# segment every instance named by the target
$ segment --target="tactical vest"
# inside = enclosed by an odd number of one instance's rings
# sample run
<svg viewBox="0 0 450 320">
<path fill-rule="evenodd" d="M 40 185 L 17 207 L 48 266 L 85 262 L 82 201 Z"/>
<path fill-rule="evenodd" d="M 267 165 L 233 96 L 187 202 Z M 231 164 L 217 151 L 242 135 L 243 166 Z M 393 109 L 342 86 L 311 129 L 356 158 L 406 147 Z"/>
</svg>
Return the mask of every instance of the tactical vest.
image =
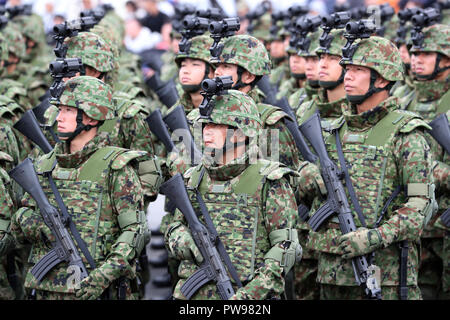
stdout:
<svg viewBox="0 0 450 320">
<path fill-rule="evenodd" d="M 112 245 L 119 239 L 121 218 L 122 214 L 118 216 L 112 209 L 110 195 L 111 171 L 120 169 L 131 160 L 142 155 L 142 153 L 115 147 L 105 147 L 99 149 L 86 161 L 79 168 L 63 168 L 56 165 L 52 175 L 57 188 L 78 230 L 97 266 L 101 265 L 111 250 Z M 42 290 L 65 293 L 70 292 L 66 282 L 70 281 L 66 263 L 62 263 L 54 267 L 43 279 L 39 285 L 36 279 L 28 272 L 25 286 Z M 42 157 L 35 165 L 37 173 L 50 172 L 57 155 L 53 152 Z M 34 244 L 28 261 L 33 265 L 39 261 L 50 249 L 40 242 Z M 51 204 L 57 208 L 56 201 L 47 179 L 43 177 L 41 184 Z M 84 256 L 80 251 L 83 261 L 89 272 L 91 268 Z M 132 235 L 125 232 L 120 237 L 129 237 Z M 127 242 L 127 239 L 121 239 L 121 242 Z"/>
<path fill-rule="evenodd" d="M 419 126 L 425 125 L 421 120 L 417 121 L 418 116 L 409 112 L 396 110 L 391 111 L 374 126 L 363 132 L 351 131 L 345 122 L 339 131 L 344 155 L 352 182 L 365 219 L 367 228 L 373 228 L 383 206 L 396 187 L 403 182 L 398 180 L 397 168 L 392 154 L 396 152 L 393 141 L 400 131 L 406 133 Z M 318 273 L 318 282 L 347 286 L 356 285 L 354 278 L 350 260 L 343 262 L 337 250 L 337 244 L 329 244 L 341 235 L 338 225 L 339 221 L 336 215 L 329 220 L 326 232 L 321 232 L 322 242 L 317 241 L 314 249 L 321 252 L 333 254 L 321 254 Z M 399 271 L 399 252 L 398 243 L 394 243 L 383 250 L 377 251 L 374 263 L 382 268 L 382 280 L 381 285 L 393 286 L 398 285 Z M 335 163 L 339 163 L 334 135 L 329 135 L 326 141 L 327 148 L 330 156 Z M 409 252 L 409 263 L 413 264 L 419 260 L 416 246 L 411 246 Z M 408 267 L 408 285 L 417 284 L 417 279 Z M 405 196 L 402 192 L 393 203 L 405 203 Z M 363 227 L 356 212 L 353 217 L 357 228 Z M 394 211 L 389 209 L 384 216 L 382 223 L 390 218 Z M 332 277 L 330 273 L 330 267 L 334 270 Z M 348 202 L 355 213 L 351 201 Z"/>
<path fill-rule="evenodd" d="M 206 178 L 207 172 L 200 182 L 199 189 L 218 234 L 226 249 L 243 285 L 253 279 L 255 270 L 259 268 L 264 261 L 264 256 L 271 247 L 269 240 L 269 235 L 265 226 L 265 202 L 269 185 L 265 179 L 273 180 L 281 178 L 286 173 L 291 171 L 287 168 L 278 168 L 279 164 L 265 160 L 261 160 L 247 168 L 237 177 L 228 181 L 214 181 L 211 191 Z M 201 171 L 205 168 L 201 165 L 190 170 L 188 188 L 195 188 L 199 182 Z M 189 192 L 191 202 L 197 204 L 195 192 Z M 231 186 L 231 192 L 225 192 L 226 186 Z M 275 177 L 276 173 L 280 174 Z"/>
</svg>

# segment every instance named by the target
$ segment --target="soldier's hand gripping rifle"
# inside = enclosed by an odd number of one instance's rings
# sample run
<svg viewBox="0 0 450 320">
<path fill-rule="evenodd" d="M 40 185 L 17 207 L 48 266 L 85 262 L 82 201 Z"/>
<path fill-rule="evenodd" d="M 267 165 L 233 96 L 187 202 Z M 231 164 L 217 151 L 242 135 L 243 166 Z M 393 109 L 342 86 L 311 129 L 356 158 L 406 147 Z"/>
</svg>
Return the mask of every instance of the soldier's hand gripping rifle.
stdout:
<svg viewBox="0 0 450 320">
<path fill-rule="evenodd" d="M 209 28 L 210 36 L 214 41 L 210 48 L 211 56 L 211 62 L 220 62 L 219 58 L 224 46 L 220 41 L 223 38 L 233 36 L 240 28 L 240 21 L 238 17 L 232 18 L 226 18 L 221 21 L 214 21 L 210 22 Z"/>
<path fill-rule="evenodd" d="M 188 278 L 181 288 L 181 292 L 188 300 L 203 286 L 208 282 L 212 281 L 216 284 L 220 298 L 227 301 L 235 293 L 228 273 L 223 261 L 230 261 L 226 252 L 220 251 L 216 246 L 219 240 L 217 233 L 210 232 L 207 227 L 201 223 L 196 214 L 189 199 L 183 179 L 180 173 L 178 173 L 160 186 L 160 192 L 169 198 L 182 213 L 186 219 L 193 239 L 203 258 L 203 261 L 198 271 Z"/>
<path fill-rule="evenodd" d="M 31 270 L 31 273 L 40 283 L 45 275 L 58 264 L 64 261 L 68 263 L 73 268 L 77 268 L 78 272 L 74 270 L 76 275 L 80 274 L 80 280 L 87 277 L 88 273 L 76 246 L 69 233 L 66 225 L 57 208 L 51 205 L 40 184 L 31 159 L 27 159 L 10 171 L 9 174 L 25 191 L 29 193 L 36 202 L 45 223 L 49 228 L 54 236 L 55 240 L 53 247 L 44 257 L 35 264 Z"/>
<path fill-rule="evenodd" d="M 323 222 L 329 217 L 334 214 L 338 215 L 340 229 L 343 235 L 357 230 L 353 217 L 352 211 L 347 198 L 344 187 L 341 181 L 342 173 L 328 155 L 323 138 L 319 113 L 316 113 L 299 127 L 302 133 L 308 139 L 318 156 L 320 164 L 320 171 L 326 187 L 328 195 L 326 203 L 315 212 L 308 222 L 312 230 L 316 231 Z M 381 299 L 381 290 L 375 278 L 369 271 L 371 269 L 365 256 L 352 258 L 352 266 L 355 276 L 356 282 L 360 285 L 365 286 L 365 292 L 368 297 L 372 299 Z"/>
</svg>

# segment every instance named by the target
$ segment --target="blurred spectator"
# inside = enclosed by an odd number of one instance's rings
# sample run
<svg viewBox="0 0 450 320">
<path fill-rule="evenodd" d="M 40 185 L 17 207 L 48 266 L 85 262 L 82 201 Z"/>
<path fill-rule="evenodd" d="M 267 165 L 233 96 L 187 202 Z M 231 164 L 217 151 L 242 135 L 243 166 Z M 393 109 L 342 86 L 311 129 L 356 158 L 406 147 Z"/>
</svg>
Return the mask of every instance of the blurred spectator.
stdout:
<svg viewBox="0 0 450 320">
<path fill-rule="evenodd" d="M 138 7 L 135 1 L 127 1 L 125 4 L 126 15 L 124 16 L 126 17 L 125 20 L 134 19 L 132 18 L 136 19 L 136 14 L 138 10 Z"/>
<path fill-rule="evenodd" d="M 150 29 L 144 26 L 136 19 L 128 19 L 125 24 L 126 30 L 126 34 L 124 42 L 127 49 L 132 52 L 138 54 L 142 53 L 144 51 L 152 49 L 161 41 L 162 37 L 158 32 L 151 32 Z"/>
<path fill-rule="evenodd" d="M 159 10 L 157 0 L 138 0 L 138 5 L 146 11 L 146 15 L 138 21 L 144 26 L 148 28 L 153 32 L 161 33 L 164 24 L 170 24 L 170 20 L 168 16 Z"/>
<path fill-rule="evenodd" d="M 46 31 L 46 42 L 51 46 L 55 45 L 56 42 L 54 38 L 53 39 L 54 34 L 53 30 L 53 26 L 58 24 L 65 23 L 63 22 L 67 19 L 62 15 L 54 15 L 53 17 L 52 24 L 52 28 L 48 31 Z"/>
</svg>

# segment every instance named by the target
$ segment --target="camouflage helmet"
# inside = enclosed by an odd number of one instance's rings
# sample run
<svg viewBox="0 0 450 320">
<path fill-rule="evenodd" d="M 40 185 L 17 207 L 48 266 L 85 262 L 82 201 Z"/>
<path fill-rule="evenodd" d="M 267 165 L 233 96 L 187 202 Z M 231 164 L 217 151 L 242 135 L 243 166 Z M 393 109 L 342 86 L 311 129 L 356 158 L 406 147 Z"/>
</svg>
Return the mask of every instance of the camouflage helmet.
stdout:
<svg viewBox="0 0 450 320">
<path fill-rule="evenodd" d="M 67 54 L 67 58 L 74 58 L 79 57 L 82 59 L 82 63 L 91 67 L 101 72 L 108 72 L 114 69 L 114 62 L 115 64 L 113 53 L 111 48 L 104 39 L 97 34 L 92 32 L 80 32 L 77 36 L 66 39 L 65 43 L 68 47 Z"/>
<path fill-rule="evenodd" d="M 355 42 L 357 44 L 357 48 L 354 53 L 351 59 L 342 59 L 340 62 L 341 65 L 349 65 L 347 64 L 363 66 L 374 70 L 386 80 L 391 81 L 396 81 L 403 80 L 403 64 L 400 53 L 397 47 L 390 41 L 388 39 L 376 36 L 372 36 L 372 37 Z"/>
<path fill-rule="evenodd" d="M 14 22 L 17 22 L 21 27 L 22 34 L 26 37 L 38 43 L 45 43 L 46 39 L 43 21 L 39 15 L 33 14 L 31 15 L 22 15 L 14 18 Z"/>
<path fill-rule="evenodd" d="M 238 65 L 254 75 L 259 76 L 270 74 L 271 68 L 271 61 L 269 55 L 263 43 L 253 36 L 245 35 L 236 35 L 228 38 L 224 41 L 224 48 L 219 58 L 220 62 L 218 63 L 225 63 Z"/>
<path fill-rule="evenodd" d="M 415 45 L 414 42 L 410 50 L 409 49 L 410 53 L 415 52 L 437 52 L 442 54 L 450 58 L 450 26 L 442 24 L 437 24 L 423 29 L 423 35 L 424 37 L 422 45 L 420 47 Z"/>
<path fill-rule="evenodd" d="M 236 90 L 228 90 L 226 94 L 213 97 L 214 107 L 209 118 L 204 118 L 202 117 L 198 118 L 198 122 L 205 123 L 224 124 L 241 129 L 244 134 L 249 137 L 257 137 L 260 133 L 262 129 L 262 126 L 257 106 L 252 98 L 246 94 Z"/>
<path fill-rule="evenodd" d="M 95 120 L 99 120 L 99 121 L 112 119 L 115 118 L 113 100 L 113 95 L 111 87 L 95 77 L 85 76 L 80 76 L 68 80 L 65 84 L 65 88 L 58 102 L 52 102 L 53 104 L 60 105 L 64 105 L 77 108 L 85 112 L 86 115 Z"/>
<path fill-rule="evenodd" d="M 251 35 L 261 41 L 270 41 L 271 37 L 270 31 L 271 23 L 271 17 L 270 13 L 267 12 L 256 21 L 254 21 L 254 26 Z"/>
<path fill-rule="evenodd" d="M 200 35 L 202 36 L 197 36 L 190 39 L 190 47 L 187 53 L 185 52 L 178 52 L 175 58 L 175 62 L 179 68 L 183 59 L 188 58 L 201 60 L 209 64 L 211 57 L 210 48 L 213 44 L 213 40 L 210 36 L 206 35 Z"/>
<path fill-rule="evenodd" d="M 15 54 L 17 57 L 22 59 L 25 58 L 26 52 L 26 48 L 25 39 L 19 29 L 18 25 L 10 21 L 7 25 L 3 30 L 3 34 L 7 40 L 9 52 Z"/>
<path fill-rule="evenodd" d="M 308 47 L 306 51 L 305 48 L 299 48 L 298 55 L 304 57 L 317 57 L 316 53 L 315 52 L 316 50 L 319 46 L 319 42 L 320 34 L 321 34 L 320 30 L 315 30 L 317 31 L 308 34 L 307 37 L 310 41 L 309 47 Z"/>
<path fill-rule="evenodd" d="M 333 37 L 330 43 L 324 43 L 319 40 L 319 44 L 317 48 L 315 49 L 315 53 L 320 56 L 320 54 L 324 54 L 322 53 L 333 55 L 342 56 L 342 49 L 345 45 L 347 41 L 345 37 L 344 36 L 344 29 L 334 29 L 329 33 L 329 37 Z"/>
</svg>

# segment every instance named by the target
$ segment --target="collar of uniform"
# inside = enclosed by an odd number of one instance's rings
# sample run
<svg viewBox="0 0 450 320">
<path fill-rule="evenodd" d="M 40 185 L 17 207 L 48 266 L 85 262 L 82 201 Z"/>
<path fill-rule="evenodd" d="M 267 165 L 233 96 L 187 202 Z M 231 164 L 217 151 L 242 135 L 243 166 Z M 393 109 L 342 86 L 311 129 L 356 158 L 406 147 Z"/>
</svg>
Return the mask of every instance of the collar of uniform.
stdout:
<svg viewBox="0 0 450 320">
<path fill-rule="evenodd" d="M 234 160 L 224 165 L 218 166 L 204 164 L 209 176 L 213 180 L 219 181 L 223 181 L 230 180 L 239 175 L 248 167 L 248 154 L 246 153 L 241 157 Z"/>
<path fill-rule="evenodd" d="M 253 99 L 255 103 L 261 103 L 265 98 L 265 94 L 256 86 L 255 86 L 246 94 L 249 96 Z"/>
<path fill-rule="evenodd" d="M 184 92 L 180 98 L 178 104 L 175 105 L 177 105 L 181 104 L 183 106 L 186 113 L 187 114 L 192 110 L 195 108 L 193 104 L 190 96 L 188 93 Z"/>
<path fill-rule="evenodd" d="M 315 95 L 317 95 L 320 88 L 313 88 L 307 81 L 304 87 L 306 93 L 309 99 L 310 99 Z"/>
<path fill-rule="evenodd" d="M 326 97 L 326 90 L 323 88 L 319 90 L 317 95 L 313 99 L 316 104 L 319 111 L 320 117 L 324 119 L 327 118 L 339 118 L 342 114 L 342 104 L 347 101 L 345 97 L 333 102 L 328 102 L 328 99 Z"/>
<path fill-rule="evenodd" d="M 417 81 L 417 80 L 413 81 L 413 82 L 417 97 L 417 101 L 422 102 L 428 102 L 437 100 L 447 92 L 450 88 L 450 77 L 447 77 L 447 79 L 443 80 Z"/>
<path fill-rule="evenodd" d="M 84 146 L 82 150 L 72 153 L 68 153 L 68 143 L 65 142 L 57 143 L 55 147 L 56 157 L 59 166 L 63 168 L 77 168 L 83 163 L 96 151 L 100 148 L 108 145 L 107 141 L 108 141 L 107 137 L 103 136 L 107 133 L 102 132 L 96 136 Z"/>
<path fill-rule="evenodd" d="M 342 110 L 345 120 L 349 127 L 355 129 L 363 131 L 373 126 L 377 123 L 391 111 L 398 108 L 398 99 L 395 97 L 389 97 L 389 98 L 380 103 L 379 105 L 372 109 L 356 115 L 356 107 L 352 106 L 349 104 L 342 104 Z"/>
</svg>

